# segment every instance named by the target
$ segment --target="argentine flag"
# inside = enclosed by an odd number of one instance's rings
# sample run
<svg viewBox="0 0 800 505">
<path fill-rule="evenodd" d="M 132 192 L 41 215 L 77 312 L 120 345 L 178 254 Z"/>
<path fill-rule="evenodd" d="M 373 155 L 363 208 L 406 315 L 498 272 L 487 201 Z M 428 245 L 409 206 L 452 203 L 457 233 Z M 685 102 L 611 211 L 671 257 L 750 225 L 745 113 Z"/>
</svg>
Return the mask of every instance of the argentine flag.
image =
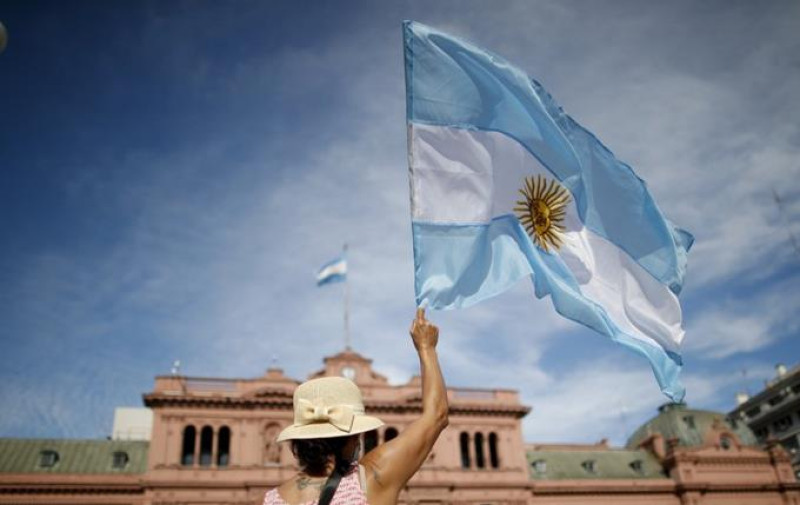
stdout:
<svg viewBox="0 0 800 505">
<path fill-rule="evenodd" d="M 537 298 L 549 295 L 557 312 L 601 333 L 649 359 L 661 390 L 674 401 L 681 401 L 685 392 L 678 375 L 682 364 L 679 348 L 683 336 L 681 308 L 677 296 L 683 283 L 687 252 L 694 238 L 666 220 L 648 192 L 644 182 L 595 137 L 566 114 L 540 84 L 498 56 L 429 27 L 413 22 L 404 22 L 404 34 L 411 204 L 417 304 L 442 309 L 465 307 L 501 293 L 526 276 L 532 278 Z"/>
<path fill-rule="evenodd" d="M 322 266 L 317 273 L 317 286 L 321 286 L 327 284 L 346 281 L 347 265 L 344 255 L 343 255 Z"/>
</svg>

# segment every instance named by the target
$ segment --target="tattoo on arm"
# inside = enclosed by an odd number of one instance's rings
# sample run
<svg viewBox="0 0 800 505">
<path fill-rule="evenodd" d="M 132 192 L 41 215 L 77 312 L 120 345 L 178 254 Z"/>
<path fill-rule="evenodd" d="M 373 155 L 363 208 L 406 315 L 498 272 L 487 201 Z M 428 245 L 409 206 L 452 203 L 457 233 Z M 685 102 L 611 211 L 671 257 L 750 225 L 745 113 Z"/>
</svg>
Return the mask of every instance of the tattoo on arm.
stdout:
<svg viewBox="0 0 800 505">
<path fill-rule="evenodd" d="M 382 486 L 383 486 L 383 483 L 381 481 L 380 474 L 376 468 L 374 467 L 372 467 L 372 469 L 373 477 L 378 484 Z"/>
</svg>

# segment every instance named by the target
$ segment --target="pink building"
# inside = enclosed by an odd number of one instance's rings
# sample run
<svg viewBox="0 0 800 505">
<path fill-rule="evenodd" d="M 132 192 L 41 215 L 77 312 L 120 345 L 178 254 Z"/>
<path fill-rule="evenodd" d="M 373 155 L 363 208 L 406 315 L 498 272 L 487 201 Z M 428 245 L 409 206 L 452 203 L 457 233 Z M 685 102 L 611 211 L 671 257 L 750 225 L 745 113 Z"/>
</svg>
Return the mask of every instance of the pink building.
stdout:
<svg viewBox="0 0 800 505">
<path fill-rule="evenodd" d="M 800 485 L 796 482 L 787 454 L 778 445 L 759 450 L 747 426 L 731 424 L 722 414 L 669 405 L 632 435 L 625 448 L 611 448 L 604 442 L 594 445 L 524 445 L 520 421 L 531 409 L 521 404 L 516 390 L 449 388 L 450 423 L 428 460 L 400 497 L 403 504 L 557 504 L 568 503 L 683 504 L 800 504 Z M 275 435 L 292 420 L 292 392 L 298 381 L 287 377 L 277 368 L 256 379 L 221 379 L 157 376 L 154 390 L 144 396 L 144 403 L 154 411 L 150 442 L 0 439 L 0 504 L 19 503 L 77 504 L 86 503 L 167 505 L 259 504 L 266 490 L 295 474 L 294 460 L 288 447 L 274 443 Z M 395 387 L 371 368 L 371 361 L 349 350 L 324 359 L 325 367 L 310 376 L 342 375 L 353 379 L 363 392 L 367 410 L 383 419 L 387 425 L 369 436 L 368 445 L 379 444 L 394 437 L 421 412 L 419 377 Z"/>
</svg>

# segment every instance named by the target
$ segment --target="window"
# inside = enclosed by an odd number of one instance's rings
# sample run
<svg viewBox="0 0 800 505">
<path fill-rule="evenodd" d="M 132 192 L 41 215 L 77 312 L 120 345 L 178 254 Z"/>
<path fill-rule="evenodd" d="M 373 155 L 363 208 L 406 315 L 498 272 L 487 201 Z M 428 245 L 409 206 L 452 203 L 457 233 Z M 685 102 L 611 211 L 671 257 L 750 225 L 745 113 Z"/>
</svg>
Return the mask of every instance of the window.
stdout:
<svg viewBox="0 0 800 505">
<path fill-rule="evenodd" d="M 724 450 L 729 450 L 733 445 L 733 443 L 730 437 L 726 435 L 724 435 L 720 437 L 720 447 Z"/>
<path fill-rule="evenodd" d="M 692 415 L 688 415 L 683 417 L 683 420 L 686 425 L 689 429 L 695 429 L 695 420 L 693 416 Z"/>
<path fill-rule="evenodd" d="M 759 441 L 765 441 L 769 434 L 769 430 L 767 426 L 764 426 L 753 431 L 755 435 Z"/>
<path fill-rule="evenodd" d="M 184 428 L 182 443 L 181 460 L 181 464 L 185 466 L 190 466 L 194 464 L 194 450 L 196 435 L 196 430 L 194 426 L 190 425 Z"/>
<path fill-rule="evenodd" d="M 365 453 L 368 453 L 375 448 L 378 444 L 378 437 L 377 430 L 372 430 L 364 434 L 364 449 Z"/>
<path fill-rule="evenodd" d="M 750 418 L 758 416 L 761 412 L 761 407 L 757 406 L 751 409 L 750 409 L 746 412 L 746 416 Z"/>
<path fill-rule="evenodd" d="M 218 444 L 217 459 L 216 463 L 218 467 L 223 467 L 228 466 L 230 457 L 230 445 L 231 431 L 227 426 L 223 426 L 219 431 L 217 443 Z"/>
<path fill-rule="evenodd" d="M 775 396 L 769 399 L 768 402 L 770 406 L 775 406 L 779 404 L 784 400 L 785 396 L 783 393 L 780 393 Z"/>
<path fill-rule="evenodd" d="M 200 453 L 199 464 L 202 466 L 210 466 L 212 461 L 213 429 L 209 426 L 202 427 L 200 438 Z"/>
<path fill-rule="evenodd" d="M 643 464 L 642 460 L 633 460 L 629 465 L 632 470 L 638 474 L 643 474 L 644 472 Z"/>
<path fill-rule="evenodd" d="M 123 451 L 117 451 L 112 454 L 112 468 L 117 469 L 124 469 L 127 465 L 129 461 L 129 457 L 127 453 Z"/>
<path fill-rule="evenodd" d="M 587 472 L 592 474 L 596 473 L 596 462 L 593 460 L 587 460 L 583 462 L 582 461 L 581 465 L 583 469 Z"/>
<path fill-rule="evenodd" d="M 460 433 L 460 447 L 462 468 L 466 469 L 470 468 L 471 464 L 469 450 L 469 435 L 465 432 Z"/>
<path fill-rule="evenodd" d="M 775 421 L 773 425 L 774 429 L 778 432 L 782 432 L 788 430 L 792 425 L 792 420 L 791 416 L 785 416 Z"/>
<path fill-rule="evenodd" d="M 490 463 L 492 468 L 499 468 L 499 459 L 497 447 L 498 437 L 495 433 L 490 433 L 489 438 L 489 449 Z"/>
<path fill-rule="evenodd" d="M 475 450 L 475 454 L 476 466 L 479 468 L 484 468 L 485 466 L 484 454 L 483 445 L 484 441 L 484 437 L 482 433 L 477 433 L 474 440 Z"/>
<path fill-rule="evenodd" d="M 398 435 L 398 431 L 396 428 L 392 427 L 387 427 L 384 433 L 384 442 L 387 442 L 397 437 Z"/>
<path fill-rule="evenodd" d="M 53 450 L 44 450 L 40 452 L 39 462 L 39 466 L 43 468 L 49 468 L 53 467 L 57 464 L 60 459 L 59 453 Z"/>
<path fill-rule="evenodd" d="M 545 460 L 541 459 L 531 462 L 531 466 L 538 475 L 542 475 L 546 473 L 547 469 L 547 464 Z"/>
</svg>

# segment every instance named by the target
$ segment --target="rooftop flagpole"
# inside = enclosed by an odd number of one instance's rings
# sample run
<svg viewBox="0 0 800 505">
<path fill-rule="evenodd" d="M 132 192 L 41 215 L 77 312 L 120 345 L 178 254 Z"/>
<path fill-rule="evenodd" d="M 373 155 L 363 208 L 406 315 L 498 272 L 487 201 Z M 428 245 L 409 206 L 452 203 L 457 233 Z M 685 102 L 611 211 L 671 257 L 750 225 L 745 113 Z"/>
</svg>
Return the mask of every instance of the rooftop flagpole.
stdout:
<svg viewBox="0 0 800 505">
<path fill-rule="evenodd" d="M 345 345 L 345 349 L 349 351 L 351 347 L 349 325 L 349 283 L 348 279 L 349 275 L 346 275 L 344 282 L 344 327 Z M 344 243 L 343 248 L 343 256 L 346 260 L 348 247 L 347 243 Z"/>
</svg>

